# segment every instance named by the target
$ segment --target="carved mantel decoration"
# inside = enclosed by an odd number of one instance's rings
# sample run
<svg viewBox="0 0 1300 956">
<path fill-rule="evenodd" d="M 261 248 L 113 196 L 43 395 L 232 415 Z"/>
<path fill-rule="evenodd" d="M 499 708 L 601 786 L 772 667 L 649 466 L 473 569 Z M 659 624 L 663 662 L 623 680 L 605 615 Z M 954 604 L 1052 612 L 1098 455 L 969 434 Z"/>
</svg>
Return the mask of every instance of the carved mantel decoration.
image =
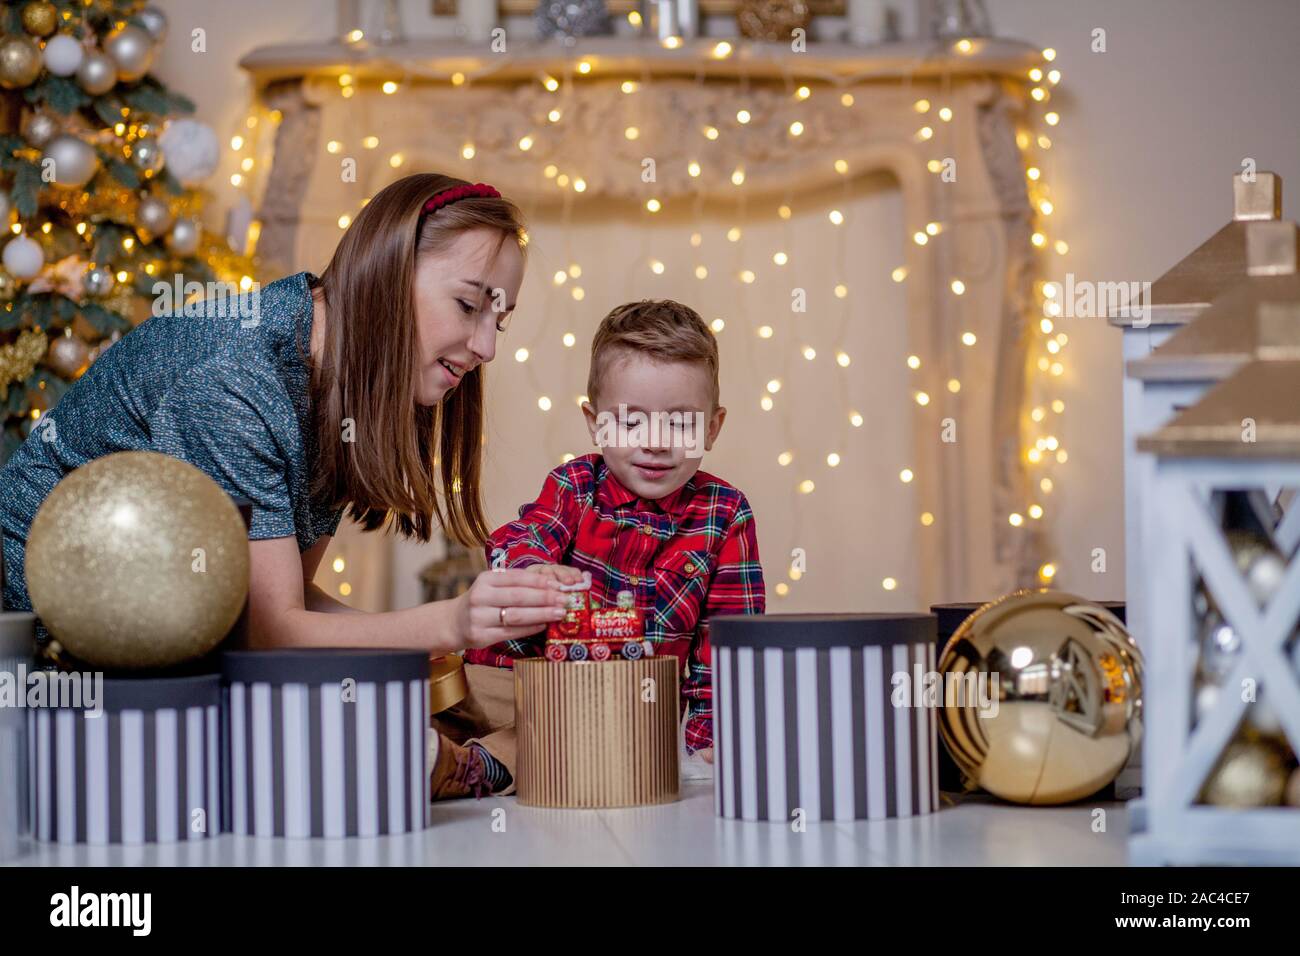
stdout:
<svg viewBox="0 0 1300 956">
<path fill-rule="evenodd" d="M 339 213 L 407 171 L 430 168 L 499 185 L 527 211 L 602 198 L 642 205 L 648 196 L 639 171 L 648 155 L 657 163 L 654 195 L 667 206 L 675 200 L 749 202 L 843 181 L 834 161 L 845 160 L 850 175 L 891 174 L 901 190 L 906 220 L 908 347 L 927 359 L 911 381 L 932 398 L 927 408 L 900 394 L 896 413 L 919 415 L 914 431 L 917 493 L 946 518 L 921 538 L 919 595 L 928 600 L 987 597 L 1036 581 L 1051 552 L 1040 521 L 1008 522 L 1037 498 L 1039 476 L 1027 465 L 1030 347 L 1042 314 L 1035 301 L 1035 227 L 1022 150 L 1035 123 L 1028 76 L 1042 55 L 1027 44 L 985 38 L 949 45 L 907 41 L 873 48 L 811 43 L 807 52 L 739 41 L 723 56 L 714 40 L 691 41 L 672 51 L 647 41 L 607 37 L 581 41 L 576 47 L 510 40 L 508 53 L 447 41 L 414 42 L 368 49 L 335 44 L 265 48 L 244 58 L 265 107 L 281 111 L 272 164 L 261 192 L 259 255 L 282 270 L 321 266 L 337 241 Z M 358 137 L 360 128 L 384 133 L 383 149 L 348 151 L 357 161 L 357 183 L 343 183 L 330 140 Z M 687 173 L 704 129 L 721 130 L 698 177 Z M 959 298 L 948 287 L 959 266 L 968 288 Z M 940 223 L 940 234 L 920 245 L 910 237 Z M 953 418 L 960 440 L 942 440 L 943 421 Z M 960 369 L 961 395 L 951 395 L 947 383 Z M 633 99 L 639 137 L 627 138 Z M 934 161 L 952 160 L 955 177 L 941 173 Z M 924 131 L 942 127 L 942 150 Z M 952 109 L 950 123 L 936 115 L 941 102 Z M 981 344 L 977 351 L 962 344 L 967 331 Z M 628 81 L 638 84 L 635 99 L 621 90 Z M 741 98 L 750 122 L 736 119 Z M 563 123 L 547 120 L 553 109 L 562 111 Z M 389 81 L 399 85 L 395 96 L 382 91 Z M 731 178 L 743 169 L 743 187 Z"/>
</svg>

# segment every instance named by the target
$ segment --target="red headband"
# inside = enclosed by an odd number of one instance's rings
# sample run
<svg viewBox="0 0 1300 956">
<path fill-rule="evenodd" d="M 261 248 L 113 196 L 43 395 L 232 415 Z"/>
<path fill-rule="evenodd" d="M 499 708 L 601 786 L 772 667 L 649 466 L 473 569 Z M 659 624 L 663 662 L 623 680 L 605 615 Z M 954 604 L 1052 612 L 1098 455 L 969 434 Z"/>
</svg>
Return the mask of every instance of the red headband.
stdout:
<svg viewBox="0 0 1300 956">
<path fill-rule="evenodd" d="M 458 186 L 448 189 L 436 194 L 426 202 L 423 208 L 425 214 L 431 213 L 444 206 L 467 197 L 485 197 L 498 198 L 502 195 L 492 186 L 484 183 Z"/>
</svg>

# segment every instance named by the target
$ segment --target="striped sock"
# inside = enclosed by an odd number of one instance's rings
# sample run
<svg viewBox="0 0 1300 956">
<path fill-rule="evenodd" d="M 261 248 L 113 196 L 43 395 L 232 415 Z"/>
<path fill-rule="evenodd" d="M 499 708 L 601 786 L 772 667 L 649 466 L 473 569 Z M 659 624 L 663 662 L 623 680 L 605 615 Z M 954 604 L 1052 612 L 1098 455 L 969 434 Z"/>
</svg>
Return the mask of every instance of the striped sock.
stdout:
<svg viewBox="0 0 1300 956">
<path fill-rule="evenodd" d="M 477 744 L 471 745 L 482 759 L 484 771 L 484 779 L 489 785 L 489 792 L 496 793 L 506 788 L 512 782 L 512 776 L 506 767 L 497 760 L 484 748 Z"/>
</svg>

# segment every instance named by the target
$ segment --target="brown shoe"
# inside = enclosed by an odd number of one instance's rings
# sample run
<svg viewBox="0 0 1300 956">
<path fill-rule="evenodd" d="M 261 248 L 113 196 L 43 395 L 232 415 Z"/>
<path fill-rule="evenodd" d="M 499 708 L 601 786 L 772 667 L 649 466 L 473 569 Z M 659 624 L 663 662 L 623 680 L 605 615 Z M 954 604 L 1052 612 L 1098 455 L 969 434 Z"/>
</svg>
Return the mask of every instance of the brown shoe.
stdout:
<svg viewBox="0 0 1300 956">
<path fill-rule="evenodd" d="M 477 799 L 489 793 L 490 788 L 485 776 L 482 757 L 474 747 L 466 747 L 455 743 L 440 732 L 438 736 L 438 753 L 430 778 L 430 797 L 432 801 L 462 798 L 473 796 Z"/>
</svg>

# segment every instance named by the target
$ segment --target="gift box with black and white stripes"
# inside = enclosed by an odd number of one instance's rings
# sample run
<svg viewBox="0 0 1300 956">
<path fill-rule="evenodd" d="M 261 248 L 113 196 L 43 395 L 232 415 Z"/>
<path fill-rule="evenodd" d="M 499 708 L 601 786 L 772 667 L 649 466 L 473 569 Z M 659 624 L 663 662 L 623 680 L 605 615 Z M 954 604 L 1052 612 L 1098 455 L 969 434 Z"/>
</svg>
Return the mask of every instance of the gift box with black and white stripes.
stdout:
<svg viewBox="0 0 1300 956">
<path fill-rule="evenodd" d="M 938 809 L 936 712 L 922 691 L 935 669 L 935 618 L 928 614 L 790 614 L 717 616 L 710 619 L 714 689 L 715 801 L 719 816 L 749 820 L 792 821 L 879 819 L 930 813 Z"/>
</svg>

